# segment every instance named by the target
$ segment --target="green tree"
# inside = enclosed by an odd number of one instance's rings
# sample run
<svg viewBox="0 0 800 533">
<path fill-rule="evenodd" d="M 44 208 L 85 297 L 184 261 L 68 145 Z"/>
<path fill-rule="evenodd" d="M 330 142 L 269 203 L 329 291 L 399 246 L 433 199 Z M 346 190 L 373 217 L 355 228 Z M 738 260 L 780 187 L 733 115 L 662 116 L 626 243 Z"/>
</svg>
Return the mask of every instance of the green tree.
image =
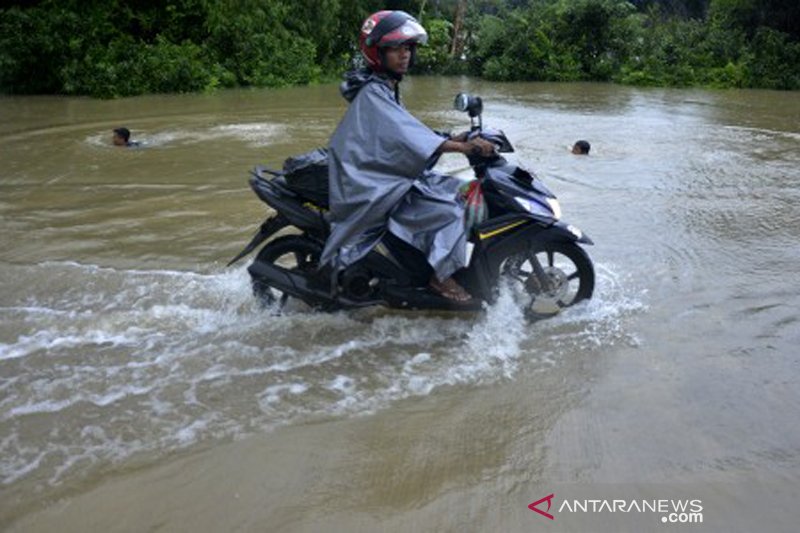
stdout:
<svg viewBox="0 0 800 533">
<path fill-rule="evenodd" d="M 88 2 L 73 0 L 43 0 L 6 3 L 0 10 L 0 91 L 10 93 L 63 93 L 112 97 L 154 92 L 198 91 L 231 86 L 273 86 L 313 82 L 341 74 L 358 54 L 358 33 L 364 17 L 380 9 L 402 9 L 420 18 L 430 33 L 429 46 L 419 49 L 417 71 L 429 73 L 467 72 L 494 80 L 611 80 L 624 83 L 686 86 L 799 88 L 800 2 L 785 0 L 500 0 L 152 0 Z"/>
<path fill-rule="evenodd" d="M 428 18 L 423 20 L 429 36 L 429 40 L 426 46 L 418 47 L 417 52 L 417 70 L 424 72 L 440 72 L 446 69 L 451 60 L 450 52 L 451 44 L 451 33 L 453 29 L 453 24 L 444 19 L 438 18 Z"/>
</svg>

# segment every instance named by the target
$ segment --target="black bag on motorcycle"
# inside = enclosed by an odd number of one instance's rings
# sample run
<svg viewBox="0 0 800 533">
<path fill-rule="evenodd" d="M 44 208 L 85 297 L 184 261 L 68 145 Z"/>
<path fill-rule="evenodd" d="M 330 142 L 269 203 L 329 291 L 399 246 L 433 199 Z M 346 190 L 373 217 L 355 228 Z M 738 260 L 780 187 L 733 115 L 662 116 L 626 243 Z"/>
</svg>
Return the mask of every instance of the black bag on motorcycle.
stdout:
<svg viewBox="0 0 800 533">
<path fill-rule="evenodd" d="M 288 187 L 296 193 L 321 207 L 328 207 L 329 198 L 328 183 L 328 151 L 324 148 L 319 148 L 309 152 L 286 159 L 284 163 L 283 169 Z"/>
</svg>

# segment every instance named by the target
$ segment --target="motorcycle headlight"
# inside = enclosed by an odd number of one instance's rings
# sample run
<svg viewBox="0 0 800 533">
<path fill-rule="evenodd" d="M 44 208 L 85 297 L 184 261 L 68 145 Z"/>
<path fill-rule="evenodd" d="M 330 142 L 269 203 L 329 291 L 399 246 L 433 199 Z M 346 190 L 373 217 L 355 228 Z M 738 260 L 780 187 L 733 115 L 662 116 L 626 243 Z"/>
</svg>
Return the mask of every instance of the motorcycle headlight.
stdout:
<svg viewBox="0 0 800 533">
<path fill-rule="evenodd" d="M 518 197 L 514 198 L 517 203 L 524 209 L 529 212 L 534 212 L 534 208 L 533 203 L 529 200 L 523 197 Z"/>
<path fill-rule="evenodd" d="M 553 212 L 553 217 L 557 220 L 561 218 L 561 210 L 560 205 L 557 199 L 553 198 L 545 198 L 548 204 Z"/>
<path fill-rule="evenodd" d="M 544 207 L 536 202 L 523 197 L 514 197 L 515 201 L 524 209 L 529 212 L 544 215 L 546 211 Z M 545 198 L 546 202 L 552 213 L 553 218 L 557 220 L 561 218 L 561 211 L 560 206 L 557 200 L 552 198 Z"/>
</svg>

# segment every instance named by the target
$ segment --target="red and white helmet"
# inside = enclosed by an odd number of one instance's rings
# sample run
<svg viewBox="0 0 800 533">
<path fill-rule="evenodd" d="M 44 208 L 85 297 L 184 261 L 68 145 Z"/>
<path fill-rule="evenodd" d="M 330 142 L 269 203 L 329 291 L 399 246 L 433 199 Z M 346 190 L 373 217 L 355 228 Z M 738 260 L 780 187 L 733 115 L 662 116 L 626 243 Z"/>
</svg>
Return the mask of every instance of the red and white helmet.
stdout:
<svg viewBox="0 0 800 533">
<path fill-rule="evenodd" d="M 362 54 L 371 68 L 381 71 L 384 67 L 381 48 L 400 46 L 404 44 L 427 44 L 428 34 L 418 21 L 414 17 L 403 11 L 397 10 L 383 10 L 370 15 L 364 22 L 361 29 L 359 42 Z"/>
</svg>

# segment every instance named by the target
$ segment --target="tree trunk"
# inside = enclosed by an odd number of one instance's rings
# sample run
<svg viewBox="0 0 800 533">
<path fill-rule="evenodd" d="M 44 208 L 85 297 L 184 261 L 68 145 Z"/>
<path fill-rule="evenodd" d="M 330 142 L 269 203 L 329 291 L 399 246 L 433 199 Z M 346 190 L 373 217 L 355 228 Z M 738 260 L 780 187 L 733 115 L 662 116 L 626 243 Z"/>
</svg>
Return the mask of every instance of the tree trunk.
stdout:
<svg viewBox="0 0 800 533">
<path fill-rule="evenodd" d="M 464 19 L 466 15 L 467 5 L 467 0 L 458 0 L 453 29 L 453 33 L 451 45 L 450 56 L 456 58 L 460 57 L 463 51 L 463 41 Z"/>
</svg>

